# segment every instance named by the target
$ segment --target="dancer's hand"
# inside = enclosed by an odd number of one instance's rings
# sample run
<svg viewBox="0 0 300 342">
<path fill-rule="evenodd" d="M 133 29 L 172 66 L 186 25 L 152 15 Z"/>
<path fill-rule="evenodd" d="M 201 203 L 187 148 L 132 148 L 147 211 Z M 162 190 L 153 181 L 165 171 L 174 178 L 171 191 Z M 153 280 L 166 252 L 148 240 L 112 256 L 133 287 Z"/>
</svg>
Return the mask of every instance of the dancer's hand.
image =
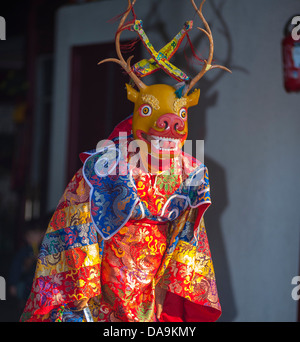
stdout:
<svg viewBox="0 0 300 342">
<path fill-rule="evenodd" d="M 89 300 L 89 298 L 84 298 L 73 302 L 73 305 L 77 308 L 73 311 L 79 311 L 83 310 L 86 306 L 87 308 L 87 304 Z"/>
<path fill-rule="evenodd" d="M 155 290 L 155 294 L 156 310 L 156 315 L 158 319 L 160 319 L 161 314 L 163 310 L 163 306 L 167 290 L 160 288 L 162 287 L 156 286 Z"/>
</svg>

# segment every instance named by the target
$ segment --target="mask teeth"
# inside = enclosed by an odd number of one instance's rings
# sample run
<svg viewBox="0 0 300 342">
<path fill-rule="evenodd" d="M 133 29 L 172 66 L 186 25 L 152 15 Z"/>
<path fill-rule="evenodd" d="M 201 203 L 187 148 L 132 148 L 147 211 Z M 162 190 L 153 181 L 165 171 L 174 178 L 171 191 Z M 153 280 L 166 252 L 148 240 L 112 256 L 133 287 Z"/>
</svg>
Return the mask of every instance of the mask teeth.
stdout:
<svg viewBox="0 0 300 342">
<path fill-rule="evenodd" d="M 151 144 L 156 148 L 154 149 L 159 149 L 159 140 L 152 140 Z"/>
<path fill-rule="evenodd" d="M 172 141 L 176 142 L 180 140 L 181 139 L 173 138 L 163 137 L 155 136 L 151 136 L 151 138 L 157 140 Z"/>
<path fill-rule="evenodd" d="M 177 149 L 178 148 L 178 144 L 180 140 L 175 138 L 167 138 L 163 137 L 151 136 L 155 139 L 152 139 L 151 144 L 158 150 L 173 151 Z M 170 147 L 168 147 L 164 146 L 165 142 L 173 143 L 174 146 Z"/>
</svg>

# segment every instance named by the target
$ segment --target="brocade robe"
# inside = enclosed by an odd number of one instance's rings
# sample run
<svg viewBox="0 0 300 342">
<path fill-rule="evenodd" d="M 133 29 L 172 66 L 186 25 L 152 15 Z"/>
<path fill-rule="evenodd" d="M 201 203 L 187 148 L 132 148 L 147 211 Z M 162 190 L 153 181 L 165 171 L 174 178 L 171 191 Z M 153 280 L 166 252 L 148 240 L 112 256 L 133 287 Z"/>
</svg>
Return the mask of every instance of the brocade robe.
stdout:
<svg viewBox="0 0 300 342">
<path fill-rule="evenodd" d="M 68 185 L 51 219 L 41 247 L 31 292 L 21 319 L 23 321 L 81 321 L 85 320 L 83 312 L 75 312 L 71 302 L 84 298 L 89 298 L 89 305 L 94 321 L 112 322 L 116 321 L 135 322 L 150 322 L 157 321 L 155 303 L 155 287 L 159 286 L 167 291 L 160 322 L 177 321 L 216 321 L 221 313 L 211 255 L 204 224 L 203 215 L 211 202 L 207 169 L 203 164 L 190 156 L 183 153 L 172 161 L 171 169 L 154 176 L 140 168 L 130 168 L 124 149 L 132 139 L 131 130 L 131 117 L 118 125 L 110 137 L 114 143 L 99 151 L 81 155 L 84 165 L 75 175 Z M 125 143 L 117 137 L 120 131 L 127 132 L 128 138 Z"/>
</svg>

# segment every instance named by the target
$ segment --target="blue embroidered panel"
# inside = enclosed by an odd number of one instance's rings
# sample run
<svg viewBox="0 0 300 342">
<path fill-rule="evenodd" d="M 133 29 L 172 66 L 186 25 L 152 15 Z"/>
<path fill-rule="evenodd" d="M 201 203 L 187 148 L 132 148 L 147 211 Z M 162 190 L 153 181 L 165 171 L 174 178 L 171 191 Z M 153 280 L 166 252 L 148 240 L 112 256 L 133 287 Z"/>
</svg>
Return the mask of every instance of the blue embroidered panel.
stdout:
<svg viewBox="0 0 300 342">
<path fill-rule="evenodd" d="M 62 322 L 83 322 L 84 314 L 84 312 L 82 311 L 73 311 L 67 307 L 65 307 L 64 310 L 62 317 Z M 53 322 L 55 322 L 59 314 L 58 311 L 60 309 L 54 309 L 51 311 L 50 320 Z"/>
<path fill-rule="evenodd" d="M 202 204 L 210 202 L 209 182 L 207 168 L 202 164 L 196 168 L 167 201 L 160 214 L 152 215 L 146 207 L 139 199 L 134 181 L 129 171 L 126 159 L 122 154 L 122 148 L 119 148 L 119 144 L 115 143 L 104 148 L 100 151 L 94 153 L 85 161 L 83 169 L 83 175 L 91 188 L 90 197 L 90 209 L 93 222 L 97 230 L 104 239 L 108 239 L 111 237 L 131 219 L 137 220 L 147 218 L 151 220 L 164 221 L 174 221 L 186 210 L 188 206 L 197 207 Z"/>
<path fill-rule="evenodd" d="M 76 247 L 80 247 L 96 243 L 97 241 L 97 235 L 93 223 L 88 223 L 71 226 L 52 232 L 46 234 L 43 240 L 40 250 L 40 258 L 44 257 L 51 254 L 59 253 L 65 250 L 72 249 L 76 244 Z"/>
<path fill-rule="evenodd" d="M 129 170 L 124 170 L 124 159 L 121 155 L 121 151 L 116 144 L 104 148 L 100 151 L 93 154 L 84 162 L 83 173 L 85 179 L 91 188 L 90 197 L 90 207 L 92 220 L 103 239 L 108 239 L 114 235 L 129 219 L 134 208 L 138 201 L 137 192 L 133 182 L 131 180 Z"/>
</svg>

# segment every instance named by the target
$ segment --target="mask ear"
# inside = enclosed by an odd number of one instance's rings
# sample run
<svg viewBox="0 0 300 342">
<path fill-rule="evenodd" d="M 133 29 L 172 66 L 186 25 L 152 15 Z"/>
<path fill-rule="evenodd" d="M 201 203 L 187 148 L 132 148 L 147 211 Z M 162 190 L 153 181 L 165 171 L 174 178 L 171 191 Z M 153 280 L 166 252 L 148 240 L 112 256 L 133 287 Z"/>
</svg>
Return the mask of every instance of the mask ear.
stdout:
<svg viewBox="0 0 300 342">
<path fill-rule="evenodd" d="M 128 84 L 126 84 L 127 92 L 127 96 L 128 100 L 134 103 L 137 101 L 138 95 L 140 93 Z"/>
<path fill-rule="evenodd" d="M 197 105 L 199 100 L 200 94 L 200 89 L 196 89 L 194 92 L 187 96 L 188 100 L 188 102 L 187 106 L 190 107 Z"/>
</svg>

